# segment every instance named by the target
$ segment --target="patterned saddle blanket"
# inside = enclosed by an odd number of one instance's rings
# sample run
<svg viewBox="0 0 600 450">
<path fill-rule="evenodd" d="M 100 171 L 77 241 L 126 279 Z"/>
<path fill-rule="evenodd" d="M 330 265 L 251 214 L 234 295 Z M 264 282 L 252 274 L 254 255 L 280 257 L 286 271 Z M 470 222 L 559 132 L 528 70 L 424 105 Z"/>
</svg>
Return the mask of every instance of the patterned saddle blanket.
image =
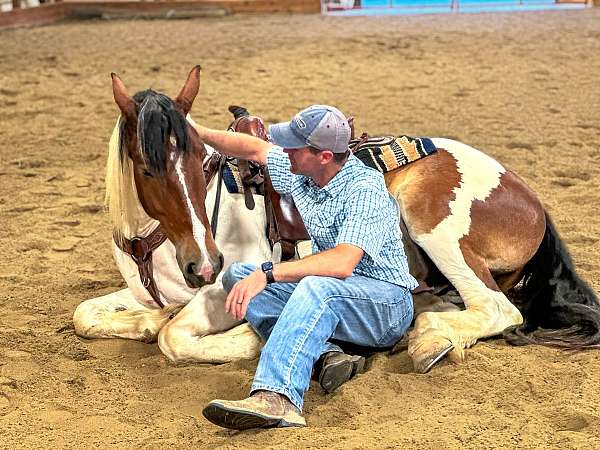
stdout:
<svg viewBox="0 0 600 450">
<path fill-rule="evenodd" d="M 364 134 L 358 139 L 353 139 L 349 145 L 353 153 L 366 165 L 383 173 L 389 172 L 436 152 L 437 150 L 430 138 L 415 138 L 403 135 L 399 136 L 393 136 L 371 137 Z"/>
<path fill-rule="evenodd" d="M 223 170 L 223 181 L 225 186 L 229 193 L 243 193 L 243 183 L 237 159 L 228 157 Z M 253 162 L 249 162 L 250 178 L 247 183 L 252 194 L 264 195 L 264 176 L 262 167 Z"/>
</svg>

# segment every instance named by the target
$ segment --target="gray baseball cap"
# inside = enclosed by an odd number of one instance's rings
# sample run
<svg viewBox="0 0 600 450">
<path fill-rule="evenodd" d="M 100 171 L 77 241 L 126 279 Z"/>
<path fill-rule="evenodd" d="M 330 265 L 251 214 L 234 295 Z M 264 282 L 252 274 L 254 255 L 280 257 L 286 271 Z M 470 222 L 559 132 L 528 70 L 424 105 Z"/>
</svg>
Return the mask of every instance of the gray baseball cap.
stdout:
<svg viewBox="0 0 600 450">
<path fill-rule="evenodd" d="M 295 149 L 310 146 L 322 150 L 329 150 L 335 153 L 347 153 L 351 134 L 350 126 L 345 116 L 335 107 L 324 105 L 313 105 L 301 111 L 289 122 L 274 124 L 268 128 L 272 143 L 287 149 Z"/>
</svg>

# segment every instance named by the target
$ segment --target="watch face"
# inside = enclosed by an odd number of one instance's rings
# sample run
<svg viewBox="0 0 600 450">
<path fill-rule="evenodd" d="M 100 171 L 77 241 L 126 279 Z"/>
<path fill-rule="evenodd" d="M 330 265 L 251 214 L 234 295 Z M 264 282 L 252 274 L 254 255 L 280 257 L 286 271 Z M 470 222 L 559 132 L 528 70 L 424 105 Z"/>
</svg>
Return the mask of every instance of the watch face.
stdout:
<svg viewBox="0 0 600 450">
<path fill-rule="evenodd" d="M 274 269 L 273 268 L 273 263 L 270 261 L 269 261 L 261 264 L 261 268 L 263 272 Z"/>
</svg>

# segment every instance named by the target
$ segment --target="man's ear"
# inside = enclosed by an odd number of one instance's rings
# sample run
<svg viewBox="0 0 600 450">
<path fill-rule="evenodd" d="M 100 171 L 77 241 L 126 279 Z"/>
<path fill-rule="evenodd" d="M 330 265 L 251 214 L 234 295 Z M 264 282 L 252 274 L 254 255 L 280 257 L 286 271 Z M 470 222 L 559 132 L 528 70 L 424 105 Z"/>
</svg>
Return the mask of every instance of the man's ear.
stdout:
<svg viewBox="0 0 600 450">
<path fill-rule="evenodd" d="M 322 150 L 319 154 L 321 158 L 321 162 L 322 164 L 326 164 L 330 162 L 333 158 L 333 152 L 332 152 L 328 150 Z"/>
</svg>

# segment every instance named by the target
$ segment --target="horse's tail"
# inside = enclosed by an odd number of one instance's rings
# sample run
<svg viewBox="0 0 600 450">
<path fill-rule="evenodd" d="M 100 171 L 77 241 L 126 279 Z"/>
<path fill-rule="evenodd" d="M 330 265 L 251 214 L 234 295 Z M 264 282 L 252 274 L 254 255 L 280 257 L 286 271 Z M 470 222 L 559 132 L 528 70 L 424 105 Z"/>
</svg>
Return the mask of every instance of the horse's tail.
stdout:
<svg viewBox="0 0 600 450">
<path fill-rule="evenodd" d="M 600 306 L 597 296 L 587 283 L 577 275 L 572 260 L 551 219 L 546 212 L 546 232 L 536 253 L 524 268 L 524 278 L 519 295 L 524 301 L 521 310 L 524 317 L 524 324 L 507 329 L 504 333 L 504 337 L 510 344 L 519 345 L 534 343 L 569 348 L 580 348 L 600 346 Z"/>
<path fill-rule="evenodd" d="M 241 117 L 249 116 L 250 115 L 248 111 L 245 107 L 234 105 L 230 105 L 228 108 L 229 112 L 233 114 L 234 115 L 234 119 L 237 119 Z"/>
</svg>

